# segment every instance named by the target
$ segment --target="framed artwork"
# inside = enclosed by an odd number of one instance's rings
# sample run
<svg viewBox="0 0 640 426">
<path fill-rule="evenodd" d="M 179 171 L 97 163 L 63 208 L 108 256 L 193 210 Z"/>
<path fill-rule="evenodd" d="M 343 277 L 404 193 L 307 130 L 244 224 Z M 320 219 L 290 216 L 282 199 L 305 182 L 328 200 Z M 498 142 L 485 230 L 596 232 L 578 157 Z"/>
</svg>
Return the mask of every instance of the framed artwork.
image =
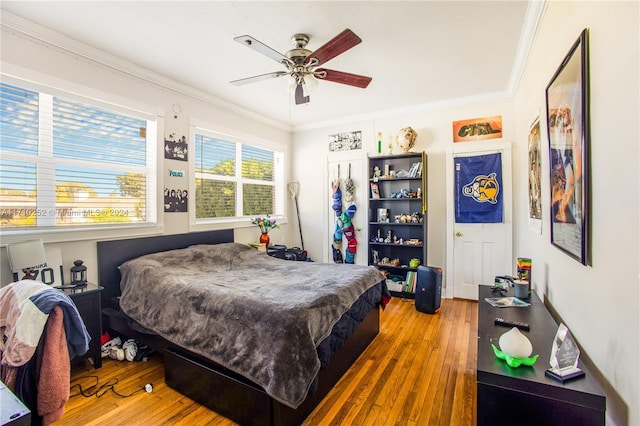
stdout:
<svg viewBox="0 0 640 426">
<path fill-rule="evenodd" d="M 538 234 L 542 234 L 542 202 L 541 179 L 542 172 L 541 163 L 541 154 L 540 121 L 538 116 L 530 127 L 528 138 L 528 184 L 529 227 Z"/>
<path fill-rule="evenodd" d="M 586 28 L 573 45 L 552 78 L 546 89 L 547 132 L 549 143 L 549 167 L 551 191 L 551 243 L 570 256 L 585 265 L 590 264 L 589 217 L 589 99 L 588 52 L 588 33 Z"/>
<path fill-rule="evenodd" d="M 362 148 L 362 131 L 353 131 L 351 132 L 347 132 L 335 134 L 329 136 L 329 151 L 332 152 L 340 151 L 357 150 Z"/>
</svg>

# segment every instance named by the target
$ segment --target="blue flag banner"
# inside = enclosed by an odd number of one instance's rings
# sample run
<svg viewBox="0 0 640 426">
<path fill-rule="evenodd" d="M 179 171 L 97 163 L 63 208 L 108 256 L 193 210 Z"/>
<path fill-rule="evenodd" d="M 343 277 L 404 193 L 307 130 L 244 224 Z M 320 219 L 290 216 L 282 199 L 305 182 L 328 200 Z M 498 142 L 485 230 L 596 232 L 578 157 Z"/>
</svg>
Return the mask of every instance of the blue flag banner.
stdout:
<svg viewBox="0 0 640 426">
<path fill-rule="evenodd" d="M 455 188 L 455 223 L 501 223 L 503 218 L 502 174 L 501 153 L 454 158 Z"/>
</svg>

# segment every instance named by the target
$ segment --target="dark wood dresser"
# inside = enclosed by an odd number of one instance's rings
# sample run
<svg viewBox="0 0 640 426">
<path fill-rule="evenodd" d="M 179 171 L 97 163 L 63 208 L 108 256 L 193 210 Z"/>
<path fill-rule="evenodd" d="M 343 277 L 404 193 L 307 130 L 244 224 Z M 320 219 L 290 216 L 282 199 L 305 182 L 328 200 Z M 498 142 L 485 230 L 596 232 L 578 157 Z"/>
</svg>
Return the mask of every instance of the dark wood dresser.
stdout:
<svg viewBox="0 0 640 426">
<path fill-rule="evenodd" d="M 489 425 L 605 425 L 606 398 L 587 367 L 580 363 L 579 367 L 586 373 L 584 377 L 561 383 L 545 376 L 545 370 L 550 367 L 549 361 L 552 345 L 558 326 L 538 296 L 533 292 L 529 300 L 530 307 L 494 307 L 484 300 L 488 297 L 501 297 L 491 291 L 491 286 L 479 286 L 478 325 L 477 382 L 477 422 L 478 426 Z M 530 324 L 530 331 L 521 331 L 531 341 L 533 348 L 533 355 L 539 354 L 538 360 L 533 367 L 523 366 L 514 369 L 495 356 L 491 344 L 499 348 L 498 338 L 511 328 L 494 325 L 496 317 Z M 513 296 L 512 288 L 506 296 Z"/>
</svg>

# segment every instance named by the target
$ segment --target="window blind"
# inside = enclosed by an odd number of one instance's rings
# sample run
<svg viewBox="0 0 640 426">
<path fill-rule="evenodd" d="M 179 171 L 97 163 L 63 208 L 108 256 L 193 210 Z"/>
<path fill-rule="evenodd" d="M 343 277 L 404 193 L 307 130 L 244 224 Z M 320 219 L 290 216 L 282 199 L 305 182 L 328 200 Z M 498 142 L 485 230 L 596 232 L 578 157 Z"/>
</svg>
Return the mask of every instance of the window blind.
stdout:
<svg viewBox="0 0 640 426">
<path fill-rule="evenodd" d="M 154 126 L 156 122 L 66 98 L 28 90 L 0 82 L 2 109 L 2 130 L 0 144 L 3 154 L 0 164 L 0 207 L 2 215 L 1 228 L 50 227 L 72 227 L 155 222 L 155 215 L 149 214 L 155 200 L 154 191 L 147 190 L 155 180 L 155 159 L 148 145 L 156 142 L 147 140 L 149 126 Z"/>
<path fill-rule="evenodd" d="M 278 191 L 275 178 L 277 166 L 282 168 L 282 163 L 274 161 L 279 154 L 272 150 L 256 147 L 246 143 L 196 133 L 195 138 L 196 164 L 196 219 L 227 218 L 275 214 L 277 196 L 284 197 Z"/>
</svg>

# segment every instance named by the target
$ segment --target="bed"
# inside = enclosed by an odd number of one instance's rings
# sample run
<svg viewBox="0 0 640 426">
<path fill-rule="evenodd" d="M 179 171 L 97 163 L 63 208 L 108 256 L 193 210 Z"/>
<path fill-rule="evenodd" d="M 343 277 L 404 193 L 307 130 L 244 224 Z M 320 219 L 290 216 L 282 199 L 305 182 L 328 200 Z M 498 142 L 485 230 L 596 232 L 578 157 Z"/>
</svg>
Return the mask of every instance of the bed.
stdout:
<svg viewBox="0 0 640 426">
<path fill-rule="evenodd" d="M 326 265 L 275 259 L 242 244 L 233 243 L 233 230 L 223 230 L 185 234 L 98 242 L 98 277 L 103 288 L 103 312 L 109 329 L 149 344 L 164 353 L 165 379 L 168 385 L 213 410 L 241 424 L 264 425 L 300 424 L 330 390 L 378 333 L 380 309 L 388 294 L 381 276 L 373 268 L 350 265 Z"/>
</svg>

